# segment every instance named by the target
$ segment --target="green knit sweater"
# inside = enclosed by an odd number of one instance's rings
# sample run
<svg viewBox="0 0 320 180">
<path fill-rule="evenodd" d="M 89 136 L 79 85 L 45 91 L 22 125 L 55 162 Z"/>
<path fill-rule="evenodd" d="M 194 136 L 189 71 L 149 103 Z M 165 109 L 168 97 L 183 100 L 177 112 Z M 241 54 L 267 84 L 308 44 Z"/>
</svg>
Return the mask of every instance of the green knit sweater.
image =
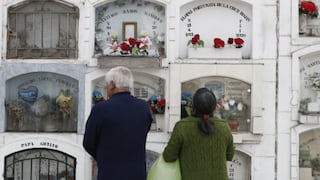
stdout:
<svg viewBox="0 0 320 180">
<path fill-rule="evenodd" d="M 234 153 L 233 137 L 230 129 L 226 121 L 216 118 L 210 118 L 210 121 L 214 122 L 214 133 L 211 135 L 204 134 L 198 127 L 198 118 L 194 117 L 188 117 L 176 123 L 169 141 L 163 153 L 164 160 L 168 162 L 172 162 L 179 159 L 181 171 L 182 180 L 228 180 L 226 160 L 231 161 L 233 157 Z"/>
</svg>

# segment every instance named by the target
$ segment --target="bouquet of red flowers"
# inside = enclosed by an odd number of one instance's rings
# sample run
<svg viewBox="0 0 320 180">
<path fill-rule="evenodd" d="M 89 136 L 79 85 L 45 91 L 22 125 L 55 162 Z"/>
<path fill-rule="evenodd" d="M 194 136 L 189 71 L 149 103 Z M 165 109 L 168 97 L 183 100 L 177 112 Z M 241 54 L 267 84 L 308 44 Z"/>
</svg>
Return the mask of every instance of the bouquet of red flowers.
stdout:
<svg viewBox="0 0 320 180">
<path fill-rule="evenodd" d="M 214 44 L 214 48 L 223 48 L 225 45 L 225 43 L 222 39 L 218 38 L 214 38 L 213 40 Z"/>
<path fill-rule="evenodd" d="M 121 51 L 119 52 L 122 54 L 129 54 L 142 56 L 147 55 L 149 54 L 147 50 L 148 50 L 149 46 L 153 44 L 148 36 L 143 36 L 143 37 L 139 39 L 131 38 L 131 37 L 126 41 L 122 41 L 119 46 L 120 46 Z"/>
<path fill-rule="evenodd" d="M 158 96 L 153 95 L 153 96 L 150 97 L 147 102 L 148 103 L 150 107 L 152 112 L 156 114 L 163 114 L 165 111 L 165 106 L 166 102 L 165 99 Z"/>
<path fill-rule="evenodd" d="M 299 13 L 301 14 L 305 14 L 310 17 L 313 18 L 317 18 L 318 16 L 318 9 L 314 2 L 310 1 L 301 1 L 299 5 Z"/>
<path fill-rule="evenodd" d="M 244 41 L 243 39 L 238 37 L 239 38 L 228 38 L 228 41 L 227 41 L 230 46 L 234 45 L 236 48 L 240 48 L 243 47 Z"/>
<path fill-rule="evenodd" d="M 192 39 L 188 41 L 187 45 L 190 46 L 188 45 L 192 44 L 193 48 L 197 49 L 199 46 L 203 47 L 204 45 L 204 41 L 200 39 L 200 35 L 199 34 L 195 34 L 192 38 Z"/>
</svg>

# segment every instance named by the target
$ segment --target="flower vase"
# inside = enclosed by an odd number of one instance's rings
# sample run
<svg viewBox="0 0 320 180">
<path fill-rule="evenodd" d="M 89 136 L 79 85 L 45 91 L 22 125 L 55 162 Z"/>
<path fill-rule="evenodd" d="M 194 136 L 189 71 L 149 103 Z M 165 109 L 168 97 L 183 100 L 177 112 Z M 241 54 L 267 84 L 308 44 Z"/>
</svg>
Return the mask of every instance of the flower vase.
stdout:
<svg viewBox="0 0 320 180">
<path fill-rule="evenodd" d="M 228 123 L 232 132 L 237 132 L 238 130 L 238 128 L 240 124 L 239 120 L 235 119 L 231 119 L 231 121 L 230 119 Z"/>
<path fill-rule="evenodd" d="M 305 14 L 300 14 L 299 17 L 299 34 L 301 35 L 306 34 L 307 30 L 307 15 Z"/>
<path fill-rule="evenodd" d="M 165 56 L 165 48 L 158 48 L 158 53 L 160 57 L 161 55 L 161 57 Z"/>
<path fill-rule="evenodd" d="M 192 58 L 209 59 L 241 59 L 242 57 L 242 49 L 240 48 L 196 48 L 198 49 L 193 48 L 189 48 L 188 51 L 188 58 Z"/>
</svg>

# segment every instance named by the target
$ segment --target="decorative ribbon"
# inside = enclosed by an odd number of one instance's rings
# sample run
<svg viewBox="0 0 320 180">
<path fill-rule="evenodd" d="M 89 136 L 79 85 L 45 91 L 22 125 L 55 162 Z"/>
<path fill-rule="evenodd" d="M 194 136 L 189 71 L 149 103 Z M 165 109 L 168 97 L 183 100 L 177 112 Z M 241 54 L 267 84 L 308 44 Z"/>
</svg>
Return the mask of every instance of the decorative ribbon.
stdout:
<svg viewBox="0 0 320 180">
<path fill-rule="evenodd" d="M 208 120 L 209 118 L 209 114 L 204 114 L 203 117 L 204 120 Z"/>
</svg>

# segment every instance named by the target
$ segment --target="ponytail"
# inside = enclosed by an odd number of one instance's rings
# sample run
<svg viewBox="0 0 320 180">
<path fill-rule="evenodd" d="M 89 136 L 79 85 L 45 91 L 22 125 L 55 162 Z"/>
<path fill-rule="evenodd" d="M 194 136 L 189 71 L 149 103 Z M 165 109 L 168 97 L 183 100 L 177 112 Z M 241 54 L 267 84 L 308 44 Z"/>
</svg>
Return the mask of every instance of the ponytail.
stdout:
<svg viewBox="0 0 320 180">
<path fill-rule="evenodd" d="M 198 123 L 199 129 L 204 133 L 208 135 L 213 134 L 214 127 L 214 123 L 213 122 L 209 120 L 209 116 L 210 118 L 209 114 L 205 114 L 199 119 Z"/>
</svg>

